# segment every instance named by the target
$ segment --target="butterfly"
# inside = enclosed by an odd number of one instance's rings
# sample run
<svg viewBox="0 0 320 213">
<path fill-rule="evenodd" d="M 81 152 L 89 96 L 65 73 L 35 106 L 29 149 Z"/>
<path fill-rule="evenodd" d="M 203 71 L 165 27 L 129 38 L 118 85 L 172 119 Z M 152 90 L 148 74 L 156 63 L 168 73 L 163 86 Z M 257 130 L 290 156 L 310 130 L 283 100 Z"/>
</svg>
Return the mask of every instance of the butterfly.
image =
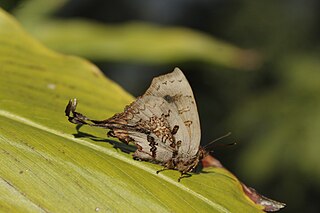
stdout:
<svg viewBox="0 0 320 213">
<path fill-rule="evenodd" d="M 154 78 L 150 86 L 144 94 L 129 105 L 125 107 L 124 111 L 116 114 L 110 118 L 100 121 L 91 119 L 76 111 L 77 99 L 70 100 L 65 110 L 65 114 L 70 122 L 77 124 L 95 126 L 109 129 L 108 136 L 117 138 L 126 144 L 133 143 L 138 147 L 133 155 L 134 159 L 147 161 L 163 165 L 164 169 L 157 171 L 157 173 L 167 169 L 178 170 L 181 174 L 178 181 L 185 177 L 191 176 L 188 172 L 192 172 L 202 159 L 203 167 L 211 166 L 224 168 L 221 163 L 209 155 L 208 146 L 214 142 L 229 135 L 230 133 L 215 140 L 203 147 L 200 146 L 200 139 L 201 135 L 199 118 L 195 99 L 191 88 L 185 76 L 179 68 L 175 68 L 173 72 Z M 259 194 L 252 188 L 241 183 L 245 194 L 255 203 L 264 206 L 264 211 L 277 211 L 285 206 L 285 204 L 267 198 Z"/>
<path fill-rule="evenodd" d="M 133 143 L 138 147 L 133 155 L 134 159 L 142 160 L 164 165 L 164 168 L 156 173 L 167 169 L 178 170 L 181 174 L 178 180 L 179 181 L 184 177 L 192 176 L 188 173 L 193 171 L 203 157 L 207 155 L 206 150 L 200 147 L 200 139 L 201 135 L 199 118 L 195 99 L 191 87 L 182 71 L 176 67 L 173 72 L 154 78 L 150 86 L 145 93 L 129 105 L 125 107 L 124 111 L 116 114 L 110 118 L 100 121 L 90 119 L 80 113 L 76 112 L 77 100 L 75 99 L 69 101 L 65 111 L 69 121 L 76 124 L 82 124 L 100 127 L 109 129 L 108 136 L 117 138 L 126 144 Z"/>
</svg>

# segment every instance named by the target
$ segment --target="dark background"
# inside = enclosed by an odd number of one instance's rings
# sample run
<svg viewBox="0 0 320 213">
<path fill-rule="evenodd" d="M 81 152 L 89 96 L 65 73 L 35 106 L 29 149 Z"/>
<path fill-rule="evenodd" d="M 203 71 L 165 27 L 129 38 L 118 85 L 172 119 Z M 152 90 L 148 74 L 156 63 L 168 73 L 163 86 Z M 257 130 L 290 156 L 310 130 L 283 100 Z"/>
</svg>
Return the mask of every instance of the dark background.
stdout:
<svg viewBox="0 0 320 213">
<path fill-rule="evenodd" d="M 164 26 L 181 26 L 199 31 L 242 48 L 256 50 L 263 58 L 262 63 L 250 69 L 231 68 L 216 64 L 210 64 L 196 60 L 165 63 L 145 63 L 130 61 L 98 60 L 90 59 L 103 70 L 106 76 L 118 83 L 133 95 L 140 96 L 147 89 L 153 77 L 172 71 L 176 67 L 182 68 L 193 89 L 197 101 L 202 130 L 202 146 L 230 131 L 232 135 L 218 143 L 226 144 L 237 141 L 237 146 L 216 148 L 214 154 L 223 164 L 246 184 L 255 188 L 265 196 L 287 203 L 287 207 L 281 212 L 320 212 L 320 147 L 319 143 L 320 129 L 320 48 L 319 44 L 320 2 L 316 0 L 302 0 L 280 1 L 276 0 L 262 1 L 240 0 L 122 0 L 115 1 L 101 0 L 71 0 L 51 15 L 58 19 L 67 19 L 84 18 L 106 24 L 119 25 L 132 21 L 139 21 Z M 24 1 L 2 1 L 2 6 L 8 11 L 14 11 Z"/>
</svg>

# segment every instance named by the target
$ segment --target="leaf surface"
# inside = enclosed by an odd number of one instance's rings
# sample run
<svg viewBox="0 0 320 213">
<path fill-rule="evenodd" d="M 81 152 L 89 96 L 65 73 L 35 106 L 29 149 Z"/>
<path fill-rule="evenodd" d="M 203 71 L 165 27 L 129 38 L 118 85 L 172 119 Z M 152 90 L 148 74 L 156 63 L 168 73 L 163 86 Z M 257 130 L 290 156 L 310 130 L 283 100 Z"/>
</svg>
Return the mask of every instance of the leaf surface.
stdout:
<svg viewBox="0 0 320 213">
<path fill-rule="evenodd" d="M 179 173 L 175 171 L 167 171 L 157 175 L 160 166 L 145 162 L 134 161 L 130 155 L 122 152 L 114 147 L 122 147 L 121 143 L 107 139 L 104 130 L 87 127 L 80 128 L 80 134 L 67 120 L 64 114 L 64 108 L 70 98 L 76 97 L 80 100 L 79 110 L 94 118 L 103 119 L 123 110 L 124 106 L 132 101 L 133 97 L 113 82 L 109 80 L 93 65 L 83 59 L 71 56 L 59 54 L 48 49 L 25 33 L 14 19 L 1 10 L 0 15 L 0 152 L 1 159 L 0 176 L 0 210 L 6 212 L 75 212 L 79 211 L 164 212 L 261 212 L 261 207 L 254 204 L 244 195 L 239 182 L 233 175 L 221 168 L 212 169 L 177 183 Z"/>
</svg>

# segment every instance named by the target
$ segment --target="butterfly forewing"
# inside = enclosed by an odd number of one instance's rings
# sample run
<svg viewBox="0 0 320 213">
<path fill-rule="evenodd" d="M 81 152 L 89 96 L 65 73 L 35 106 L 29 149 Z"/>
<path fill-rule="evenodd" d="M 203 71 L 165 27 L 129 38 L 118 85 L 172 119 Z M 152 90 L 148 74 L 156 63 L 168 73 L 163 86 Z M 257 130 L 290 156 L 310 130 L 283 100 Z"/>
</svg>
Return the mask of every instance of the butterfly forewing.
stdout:
<svg viewBox="0 0 320 213">
<path fill-rule="evenodd" d="M 144 95 L 159 97 L 164 99 L 171 107 L 176 109 L 176 113 L 175 116 L 179 116 L 183 122 L 183 126 L 186 127 L 186 134 L 188 134 L 189 140 L 184 142 L 179 151 L 180 155 L 194 156 L 198 152 L 200 143 L 201 134 L 199 118 L 196 104 L 192 90 L 186 78 L 182 72 L 179 68 L 175 68 L 175 70 L 171 73 L 154 78 L 150 86 Z M 181 126 L 178 127 L 181 128 Z"/>
</svg>

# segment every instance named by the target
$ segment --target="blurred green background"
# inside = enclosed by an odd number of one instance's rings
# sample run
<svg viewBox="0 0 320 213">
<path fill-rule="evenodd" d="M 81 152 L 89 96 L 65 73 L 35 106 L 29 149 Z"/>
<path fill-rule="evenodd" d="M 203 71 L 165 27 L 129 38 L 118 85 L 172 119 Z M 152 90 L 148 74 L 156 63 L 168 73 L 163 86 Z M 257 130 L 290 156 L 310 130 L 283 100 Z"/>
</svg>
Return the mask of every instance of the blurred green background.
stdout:
<svg viewBox="0 0 320 213">
<path fill-rule="evenodd" d="M 195 93 L 202 126 L 202 145 L 230 131 L 233 135 L 220 143 L 238 142 L 231 148 L 217 148 L 214 153 L 217 158 L 242 181 L 268 197 L 287 203 L 287 207 L 281 212 L 320 212 L 320 140 L 320 47 L 319 42 L 320 2 L 316 0 L 268 1 L 232 0 L 138 0 L 134 1 L 126 0 L 113 1 L 103 0 L 62 0 L 50 1 L 32 0 L 26 1 L 0 0 L 0 6 L 14 15 L 27 31 L 51 48 L 64 53 L 78 55 L 88 59 L 100 67 L 107 76 L 117 82 L 135 96 L 141 95 L 149 85 L 153 77 L 171 71 L 177 66 L 184 71 Z"/>
</svg>

